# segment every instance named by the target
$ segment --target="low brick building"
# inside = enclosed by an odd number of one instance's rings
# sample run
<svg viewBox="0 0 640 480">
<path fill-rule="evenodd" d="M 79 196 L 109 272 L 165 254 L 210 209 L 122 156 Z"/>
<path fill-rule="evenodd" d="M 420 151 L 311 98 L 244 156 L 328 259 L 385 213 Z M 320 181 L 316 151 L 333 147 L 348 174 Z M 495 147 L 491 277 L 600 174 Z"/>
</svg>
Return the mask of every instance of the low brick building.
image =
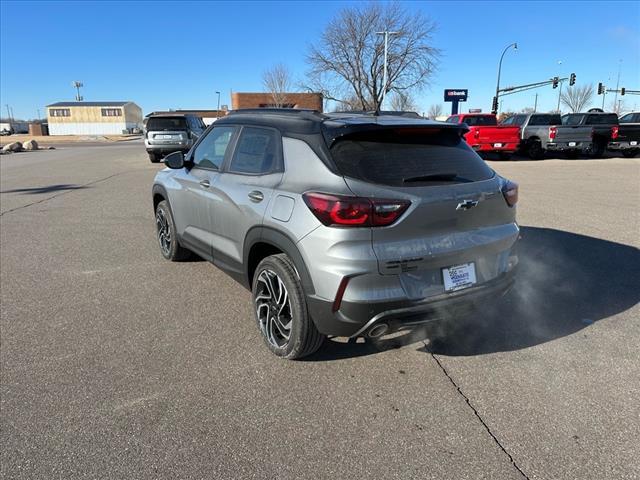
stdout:
<svg viewBox="0 0 640 480">
<path fill-rule="evenodd" d="M 236 92 L 231 94 L 232 110 L 248 108 L 271 108 L 275 107 L 273 98 L 271 94 L 266 92 L 258 93 Z M 285 108 L 311 109 L 323 112 L 323 97 L 321 93 L 285 93 Z"/>
</svg>

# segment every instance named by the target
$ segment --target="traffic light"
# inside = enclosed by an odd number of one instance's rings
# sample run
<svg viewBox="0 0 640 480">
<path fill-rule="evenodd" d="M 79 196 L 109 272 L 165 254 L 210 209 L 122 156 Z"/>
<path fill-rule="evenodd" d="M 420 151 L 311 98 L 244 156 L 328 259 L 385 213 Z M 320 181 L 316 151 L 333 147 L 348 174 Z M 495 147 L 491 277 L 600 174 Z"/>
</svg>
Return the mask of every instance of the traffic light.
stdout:
<svg viewBox="0 0 640 480">
<path fill-rule="evenodd" d="M 552 82 L 553 89 L 557 88 L 558 86 L 559 81 L 559 77 L 554 77 L 553 80 L 553 84 Z"/>
<path fill-rule="evenodd" d="M 498 97 L 496 96 L 493 97 L 492 106 L 492 112 L 495 114 L 497 114 L 498 108 Z"/>
<path fill-rule="evenodd" d="M 625 95 L 626 91 L 626 88 L 622 87 L 621 90 L 620 94 L 623 95 Z"/>
<path fill-rule="evenodd" d="M 604 92 L 605 88 L 603 84 L 604 83 L 600 83 L 602 82 L 598 83 L 598 88 L 597 93 L 598 95 L 602 95 Z"/>
<path fill-rule="evenodd" d="M 575 84 L 576 80 L 576 75 L 575 73 L 571 73 L 569 82 L 569 86 L 573 86 Z"/>
</svg>

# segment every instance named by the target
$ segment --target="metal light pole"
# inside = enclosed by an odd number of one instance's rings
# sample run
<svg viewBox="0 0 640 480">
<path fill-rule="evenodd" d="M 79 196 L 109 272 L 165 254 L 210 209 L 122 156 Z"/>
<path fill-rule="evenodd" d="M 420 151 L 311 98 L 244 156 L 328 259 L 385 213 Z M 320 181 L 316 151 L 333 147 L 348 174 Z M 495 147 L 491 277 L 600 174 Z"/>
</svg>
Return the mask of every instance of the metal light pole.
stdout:
<svg viewBox="0 0 640 480">
<path fill-rule="evenodd" d="M 384 105 L 384 101 L 386 97 L 387 89 L 388 71 L 387 73 L 388 51 L 388 39 L 389 35 L 396 35 L 400 32 L 383 31 L 385 32 L 375 32 L 379 35 L 384 35 L 384 54 L 383 77 L 383 84 L 382 97 L 379 110 L 382 110 L 382 106 Z"/>
<path fill-rule="evenodd" d="M 220 91 L 216 91 L 215 93 L 217 94 L 217 110 L 219 113 L 220 107 Z"/>
<path fill-rule="evenodd" d="M 496 93 L 495 98 L 498 99 L 499 97 L 500 84 L 501 70 L 502 63 L 504 56 L 509 48 L 514 47 L 514 50 L 517 50 L 517 43 L 515 42 L 506 47 L 503 51 L 501 55 L 499 63 L 497 80 Z M 491 113 L 497 114 L 498 112 L 499 111 L 494 111 Z"/>
<path fill-rule="evenodd" d="M 561 97 L 563 83 L 564 82 L 560 81 L 558 98 L 557 107 L 557 112 L 560 113 L 560 109 Z M 557 61 L 558 65 L 562 65 L 562 60 Z M 558 78 L 562 78 L 560 74 Z"/>
<path fill-rule="evenodd" d="M 618 71 L 617 78 L 614 101 L 614 107 L 617 102 L 618 100 L 618 98 L 619 85 L 620 79 L 621 67 L 622 59 L 619 59 L 619 66 Z"/>
<path fill-rule="evenodd" d="M 537 111 L 538 95 L 538 93 L 535 94 L 534 112 L 535 114 Z"/>
</svg>

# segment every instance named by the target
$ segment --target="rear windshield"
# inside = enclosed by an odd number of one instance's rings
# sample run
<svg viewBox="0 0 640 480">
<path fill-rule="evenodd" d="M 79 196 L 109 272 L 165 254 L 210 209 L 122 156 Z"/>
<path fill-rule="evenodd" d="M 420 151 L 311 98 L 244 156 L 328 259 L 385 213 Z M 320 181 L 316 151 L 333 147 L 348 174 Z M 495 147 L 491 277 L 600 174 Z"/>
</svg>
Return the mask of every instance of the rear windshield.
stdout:
<svg viewBox="0 0 640 480">
<path fill-rule="evenodd" d="M 559 125 L 562 123 L 560 115 L 532 115 L 529 122 L 529 125 L 545 126 L 554 125 Z"/>
<path fill-rule="evenodd" d="M 594 115 L 589 115 L 586 124 L 589 125 L 607 125 L 618 124 L 618 118 L 616 114 L 598 114 Z"/>
<path fill-rule="evenodd" d="M 579 125 L 584 117 L 584 115 L 577 114 L 579 115 L 566 115 L 562 117 L 562 124 L 565 125 Z"/>
<path fill-rule="evenodd" d="M 621 123 L 640 123 L 640 113 L 629 113 L 620 118 L 619 121 Z"/>
<path fill-rule="evenodd" d="M 187 131 L 187 126 L 185 117 L 152 117 L 148 119 L 146 127 L 148 131 Z"/>
<path fill-rule="evenodd" d="M 493 176 L 493 172 L 487 165 L 460 137 L 457 129 L 428 128 L 430 129 L 393 129 L 381 131 L 355 133 L 336 142 L 331 148 L 331 153 L 338 169 L 342 175 L 372 183 L 406 187 L 471 182 L 489 179 Z"/>
<path fill-rule="evenodd" d="M 489 115 L 484 116 L 482 115 L 478 115 L 474 116 L 465 116 L 462 121 L 469 126 L 493 126 L 497 125 L 497 121 L 496 117 Z"/>
</svg>

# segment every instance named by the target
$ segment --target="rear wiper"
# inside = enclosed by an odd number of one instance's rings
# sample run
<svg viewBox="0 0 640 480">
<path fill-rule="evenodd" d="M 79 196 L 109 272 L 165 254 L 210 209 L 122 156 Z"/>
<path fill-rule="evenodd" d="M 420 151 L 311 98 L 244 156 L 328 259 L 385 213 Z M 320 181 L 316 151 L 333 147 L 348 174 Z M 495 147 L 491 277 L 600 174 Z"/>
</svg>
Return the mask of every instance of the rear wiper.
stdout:
<svg viewBox="0 0 640 480">
<path fill-rule="evenodd" d="M 425 175 L 405 178 L 403 179 L 403 183 L 423 182 L 442 181 L 453 181 L 455 180 L 463 182 L 467 182 L 471 181 L 465 178 L 458 177 L 458 173 L 442 173 Z"/>
</svg>

